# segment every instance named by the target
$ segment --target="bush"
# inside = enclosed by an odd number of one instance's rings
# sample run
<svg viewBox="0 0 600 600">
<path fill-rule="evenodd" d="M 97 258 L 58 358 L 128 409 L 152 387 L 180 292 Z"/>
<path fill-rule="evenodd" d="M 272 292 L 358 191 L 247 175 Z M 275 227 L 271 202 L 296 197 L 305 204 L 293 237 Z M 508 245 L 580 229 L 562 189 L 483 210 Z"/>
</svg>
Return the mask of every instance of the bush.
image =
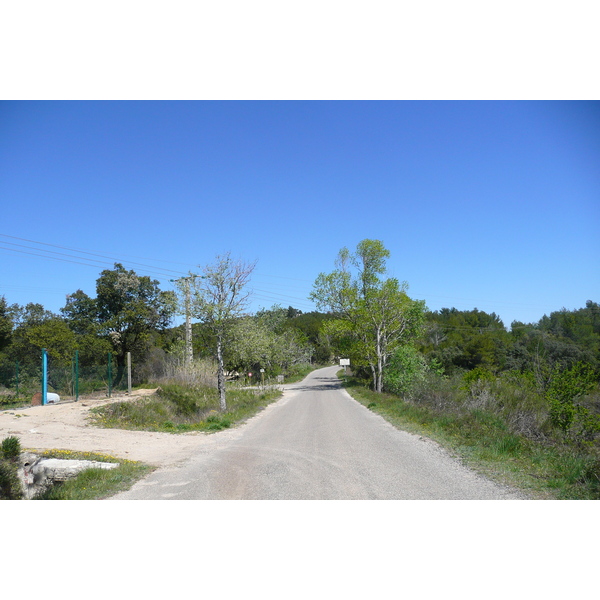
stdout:
<svg viewBox="0 0 600 600">
<path fill-rule="evenodd" d="M 427 366 L 424 358 L 418 350 L 411 346 L 406 345 L 398 348 L 387 364 L 384 373 L 384 389 L 389 392 L 401 396 L 410 395 L 414 385 L 419 382 L 424 380 L 427 370 Z"/>
<path fill-rule="evenodd" d="M 2 456 L 6 459 L 15 459 L 19 457 L 21 452 L 20 442 L 17 437 L 12 436 L 5 438 L 2 442 L 1 446 L 2 452 Z"/>
<path fill-rule="evenodd" d="M 18 499 L 22 498 L 22 491 L 17 472 L 18 468 L 17 460 L 21 451 L 20 442 L 18 438 L 12 436 L 4 439 L 1 445 L 0 466 L 0 499 Z"/>
<path fill-rule="evenodd" d="M 22 493 L 17 473 L 17 465 L 9 461 L 0 459 L 0 499 L 14 500 L 22 498 Z"/>
<path fill-rule="evenodd" d="M 231 427 L 231 421 L 227 418 L 217 414 L 211 414 L 207 417 L 206 421 L 208 424 L 207 429 L 213 431 L 217 431 Z"/>
<path fill-rule="evenodd" d="M 488 370 L 480 366 L 479 366 L 465 373 L 462 377 L 464 384 L 462 388 L 474 394 L 475 394 L 480 390 L 482 386 L 495 380 L 495 376 Z"/>
<path fill-rule="evenodd" d="M 590 392 L 596 384 L 595 375 L 591 366 L 583 363 L 578 363 L 570 369 L 561 372 L 555 371 L 546 393 L 549 404 L 550 418 L 553 425 L 565 434 L 577 420 L 588 425 L 584 429 L 591 429 L 593 433 L 600 428 L 595 426 L 593 418 L 585 407 L 575 404 L 575 400 Z"/>
<path fill-rule="evenodd" d="M 459 389 L 460 377 L 455 375 L 449 377 L 436 375 L 432 373 L 427 373 L 423 379 L 416 382 L 413 387 L 411 395 L 411 400 L 413 403 L 426 406 L 437 411 L 447 411 L 455 413 L 460 409 L 465 394 Z"/>
</svg>

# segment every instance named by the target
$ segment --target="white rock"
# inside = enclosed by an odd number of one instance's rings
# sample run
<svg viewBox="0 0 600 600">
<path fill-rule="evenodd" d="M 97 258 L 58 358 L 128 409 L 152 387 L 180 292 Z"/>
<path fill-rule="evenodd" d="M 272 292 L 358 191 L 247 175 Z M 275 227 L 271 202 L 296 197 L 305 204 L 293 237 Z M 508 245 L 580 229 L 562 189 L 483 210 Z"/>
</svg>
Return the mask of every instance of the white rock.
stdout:
<svg viewBox="0 0 600 600">
<path fill-rule="evenodd" d="M 21 453 L 21 467 L 18 472 L 22 485 L 25 498 L 30 499 L 43 492 L 56 483 L 73 478 L 83 471 L 91 468 L 110 469 L 116 468 L 120 464 L 85 460 L 75 460 L 48 458 L 43 458 L 31 453 Z"/>
</svg>

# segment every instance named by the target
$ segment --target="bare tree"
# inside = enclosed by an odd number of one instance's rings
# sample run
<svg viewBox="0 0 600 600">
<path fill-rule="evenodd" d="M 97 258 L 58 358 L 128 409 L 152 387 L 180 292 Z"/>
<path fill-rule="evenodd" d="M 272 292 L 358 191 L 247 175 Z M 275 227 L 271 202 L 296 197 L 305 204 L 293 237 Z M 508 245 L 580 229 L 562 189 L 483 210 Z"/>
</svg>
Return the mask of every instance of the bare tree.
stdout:
<svg viewBox="0 0 600 600">
<path fill-rule="evenodd" d="M 223 347 L 227 333 L 235 318 L 243 315 L 252 292 L 245 289 L 257 262 L 248 263 L 240 260 L 233 260 L 230 256 L 230 252 L 217 257 L 214 263 L 201 268 L 203 275 L 192 279 L 193 290 L 192 295 L 192 315 L 205 324 L 215 338 L 215 356 L 217 360 L 217 378 L 221 410 L 226 411 L 225 372 L 224 368 Z"/>
</svg>

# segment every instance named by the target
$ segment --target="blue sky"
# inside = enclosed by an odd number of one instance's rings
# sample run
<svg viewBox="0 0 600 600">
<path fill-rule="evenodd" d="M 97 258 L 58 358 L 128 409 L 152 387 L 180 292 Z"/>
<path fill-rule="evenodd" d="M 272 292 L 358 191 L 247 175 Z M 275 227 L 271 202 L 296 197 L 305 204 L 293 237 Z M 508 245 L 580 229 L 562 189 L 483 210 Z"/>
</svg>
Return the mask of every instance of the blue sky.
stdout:
<svg viewBox="0 0 600 600">
<path fill-rule="evenodd" d="M 513 320 L 533 322 L 554 310 L 582 308 L 587 300 L 600 301 L 600 103 L 560 101 L 115 101 L 4 101 L 0 103 L 0 293 L 11 303 L 38 302 L 54 312 L 64 305 L 66 294 L 81 289 L 93 296 L 100 271 L 116 261 L 159 280 L 163 289 L 172 289 L 168 280 L 214 260 L 216 255 L 228 251 L 235 257 L 258 262 L 251 285 L 255 292 L 253 309 L 278 303 L 308 311 L 315 308 L 307 298 L 318 272 L 333 270 L 336 253 L 343 245 L 353 249 L 362 238 L 381 239 L 390 251 L 389 274 L 408 282 L 410 296 L 425 300 L 431 311 L 451 306 L 497 313 L 508 327 Z"/>
</svg>

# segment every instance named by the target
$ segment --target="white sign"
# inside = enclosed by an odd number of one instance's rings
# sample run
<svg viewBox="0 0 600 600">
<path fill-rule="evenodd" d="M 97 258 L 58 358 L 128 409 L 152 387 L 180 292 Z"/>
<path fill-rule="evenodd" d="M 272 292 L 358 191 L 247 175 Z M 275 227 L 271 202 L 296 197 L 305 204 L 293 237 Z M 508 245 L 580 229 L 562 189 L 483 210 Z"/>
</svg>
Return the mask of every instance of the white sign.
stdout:
<svg viewBox="0 0 600 600">
<path fill-rule="evenodd" d="M 340 366 L 349 366 L 350 364 L 350 359 L 340 359 Z"/>
</svg>

